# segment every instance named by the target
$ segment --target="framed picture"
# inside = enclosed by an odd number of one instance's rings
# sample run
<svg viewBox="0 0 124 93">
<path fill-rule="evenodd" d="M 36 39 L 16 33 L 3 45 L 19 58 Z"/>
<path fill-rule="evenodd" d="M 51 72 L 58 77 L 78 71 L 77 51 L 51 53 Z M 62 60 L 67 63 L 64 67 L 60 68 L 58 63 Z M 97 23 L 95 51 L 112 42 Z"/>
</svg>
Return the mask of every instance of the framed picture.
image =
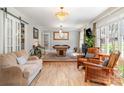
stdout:
<svg viewBox="0 0 124 93">
<path fill-rule="evenodd" d="M 33 37 L 34 39 L 38 39 L 39 31 L 38 29 L 34 27 L 33 30 Z"/>
<path fill-rule="evenodd" d="M 57 32 L 53 32 L 53 39 L 56 40 L 69 40 L 69 32 L 63 32 L 61 33 Z"/>
</svg>

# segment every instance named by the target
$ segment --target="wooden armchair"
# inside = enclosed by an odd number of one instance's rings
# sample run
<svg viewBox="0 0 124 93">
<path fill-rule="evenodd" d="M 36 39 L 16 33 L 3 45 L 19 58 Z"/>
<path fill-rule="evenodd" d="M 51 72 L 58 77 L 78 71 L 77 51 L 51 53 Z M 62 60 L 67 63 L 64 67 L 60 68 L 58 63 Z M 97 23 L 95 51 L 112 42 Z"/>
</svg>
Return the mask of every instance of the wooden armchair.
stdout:
<svg viewBox="0 0 124 93">
<path fill-rule="evenodd" d="M 96 64 L 88 62 L 84 62 L 85 68 L 85 82 L 87 82 L 87 80 L 88 80 L 104 84 L 110 84 L 111 82 L 111 77 L 113 74 L 113 69 L 115 66 L 117 62 L 120 55 L 120 54 L 119 50 L 117 53 L 117 51 L 112 53 L 111 54 L 109 58 L 108 64 L 105 66 L 104 66 L 101 64 Z"/>
<path fill-rule="evenodd" d="M 95 48 L 89 48 L 87 49 L 87 53 L 92 54 L 95 56 L 91 58 L 89 56 L 89 58 L 81 56 L 83 55 L 78 55 L 77 58 L 77 68 L 79 68 L 79 66 L 83 65 L 83 62 L 91 62 L 98 63 L 98 61 L 96 60 L 98 60 L 100 56 L 96 54 L 100 53 L 99 52 L 99 48 L 97 47 L 93 47 Z"/>
</svg>

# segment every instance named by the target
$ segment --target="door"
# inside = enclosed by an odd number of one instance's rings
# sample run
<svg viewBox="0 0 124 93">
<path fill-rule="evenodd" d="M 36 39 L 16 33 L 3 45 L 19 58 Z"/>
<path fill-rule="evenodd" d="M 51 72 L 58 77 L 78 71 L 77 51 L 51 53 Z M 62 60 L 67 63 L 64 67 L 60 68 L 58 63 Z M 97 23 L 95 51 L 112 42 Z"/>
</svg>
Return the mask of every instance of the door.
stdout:
<svg viewBox="0 0 124 93">
<path fill-rule="evenodd" d="M 44 45 L 46 50 L 50 50 L 50 33 L 44 33 Z"/>
<path fill-rule="evenodd" d="M 4 43 L 4 53 L 6 53 L 20 50 L 21 49 L 20 44 L 21 44 L 20 41 L 21 43 L 20 38 L 21 38 L 20 31 L 20 27 L 21 29 L 20 24 L 20 20 L 8 14 L 6 14 L 5 19 L 5 29 L 4 36 L 5 34 L 4 38 L 5 42 Z"/>
</svg>

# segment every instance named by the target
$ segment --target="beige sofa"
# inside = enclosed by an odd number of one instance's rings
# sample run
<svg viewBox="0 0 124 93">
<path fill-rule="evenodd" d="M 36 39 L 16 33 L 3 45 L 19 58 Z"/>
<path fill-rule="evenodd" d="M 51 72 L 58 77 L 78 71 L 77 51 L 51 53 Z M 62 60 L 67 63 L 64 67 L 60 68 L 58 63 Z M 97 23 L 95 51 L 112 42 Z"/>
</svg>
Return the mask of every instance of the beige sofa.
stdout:
<svg viewBox="0 0 124 93">
<path fill-rule="evenodd" d="M 42 60 L 35 56 L 33 56 L 29 57 L 27 53 L 25 52 L 27 51 L 21 50 L 23 51 L 14 52 L 16 53 L 11 53 L 0 55 L 0 85 L 30 85 L 32 81 L 41 70 L 42 68 Z M 19 65 L 17 62 L 16 58 L 20 56 L 22 56 L 26 58 L 27 59 L 27 63 L 23 65 Z"/>
</svg>

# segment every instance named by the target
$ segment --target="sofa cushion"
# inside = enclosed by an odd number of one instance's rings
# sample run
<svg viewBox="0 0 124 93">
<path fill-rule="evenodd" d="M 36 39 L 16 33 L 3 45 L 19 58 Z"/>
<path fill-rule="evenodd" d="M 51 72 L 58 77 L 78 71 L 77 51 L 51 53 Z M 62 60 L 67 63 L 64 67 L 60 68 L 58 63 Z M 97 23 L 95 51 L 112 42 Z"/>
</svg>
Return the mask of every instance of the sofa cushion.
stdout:
<svg viewBox="0 0 124 93">
<path fill-rule="evenodd" d="M 25 50 L 23 50 L 15 52 L 16 56 L 19 57 L 23 56 L 27 59 L 25 60 L 28 60 L 29 56 Z"/>
<path fill-rule="evenodd" d="M 37 69 L 41 68 L 41 64 L 38 60 L 36 61 L 30 62 L 24 65 L 23 66 L 24 70 L 23 75 L 24 73 L 24 78 L 28 79 L 29 78 L 33 75 L 34 75 L 37 70 Z"/>
<path fill-rule="evenodd" d="M 23 65 L 27 63 L 27 59 L 26 61 L 25 57 L 21 56 L 22 57 L 17 57 L 17 62 L 21 65 Z"/>
<path fill-rule="evenodd" d="M 40 65 L 41 63 L 42 65 L 42 59 L 39 59 L 35 60 L 28 60 L 27 63 L 30 64 L 35 64 L 35 63 Z"/>
<path fill-rule="evenodd" d="M 31 56 L 27 59 L 30 60 L 37 60 L 40 59 L 36 56 Z"/>
<path fill-rule="evenodd" d="M 4 54 L 0 56 L 0 67 L 4 68 L 5 67 L 10 66 L 14 66 L 18 65 L 16 59 L 16 55 L 14 53 L 10 53 L 8 54 Z"/>
</svg>

